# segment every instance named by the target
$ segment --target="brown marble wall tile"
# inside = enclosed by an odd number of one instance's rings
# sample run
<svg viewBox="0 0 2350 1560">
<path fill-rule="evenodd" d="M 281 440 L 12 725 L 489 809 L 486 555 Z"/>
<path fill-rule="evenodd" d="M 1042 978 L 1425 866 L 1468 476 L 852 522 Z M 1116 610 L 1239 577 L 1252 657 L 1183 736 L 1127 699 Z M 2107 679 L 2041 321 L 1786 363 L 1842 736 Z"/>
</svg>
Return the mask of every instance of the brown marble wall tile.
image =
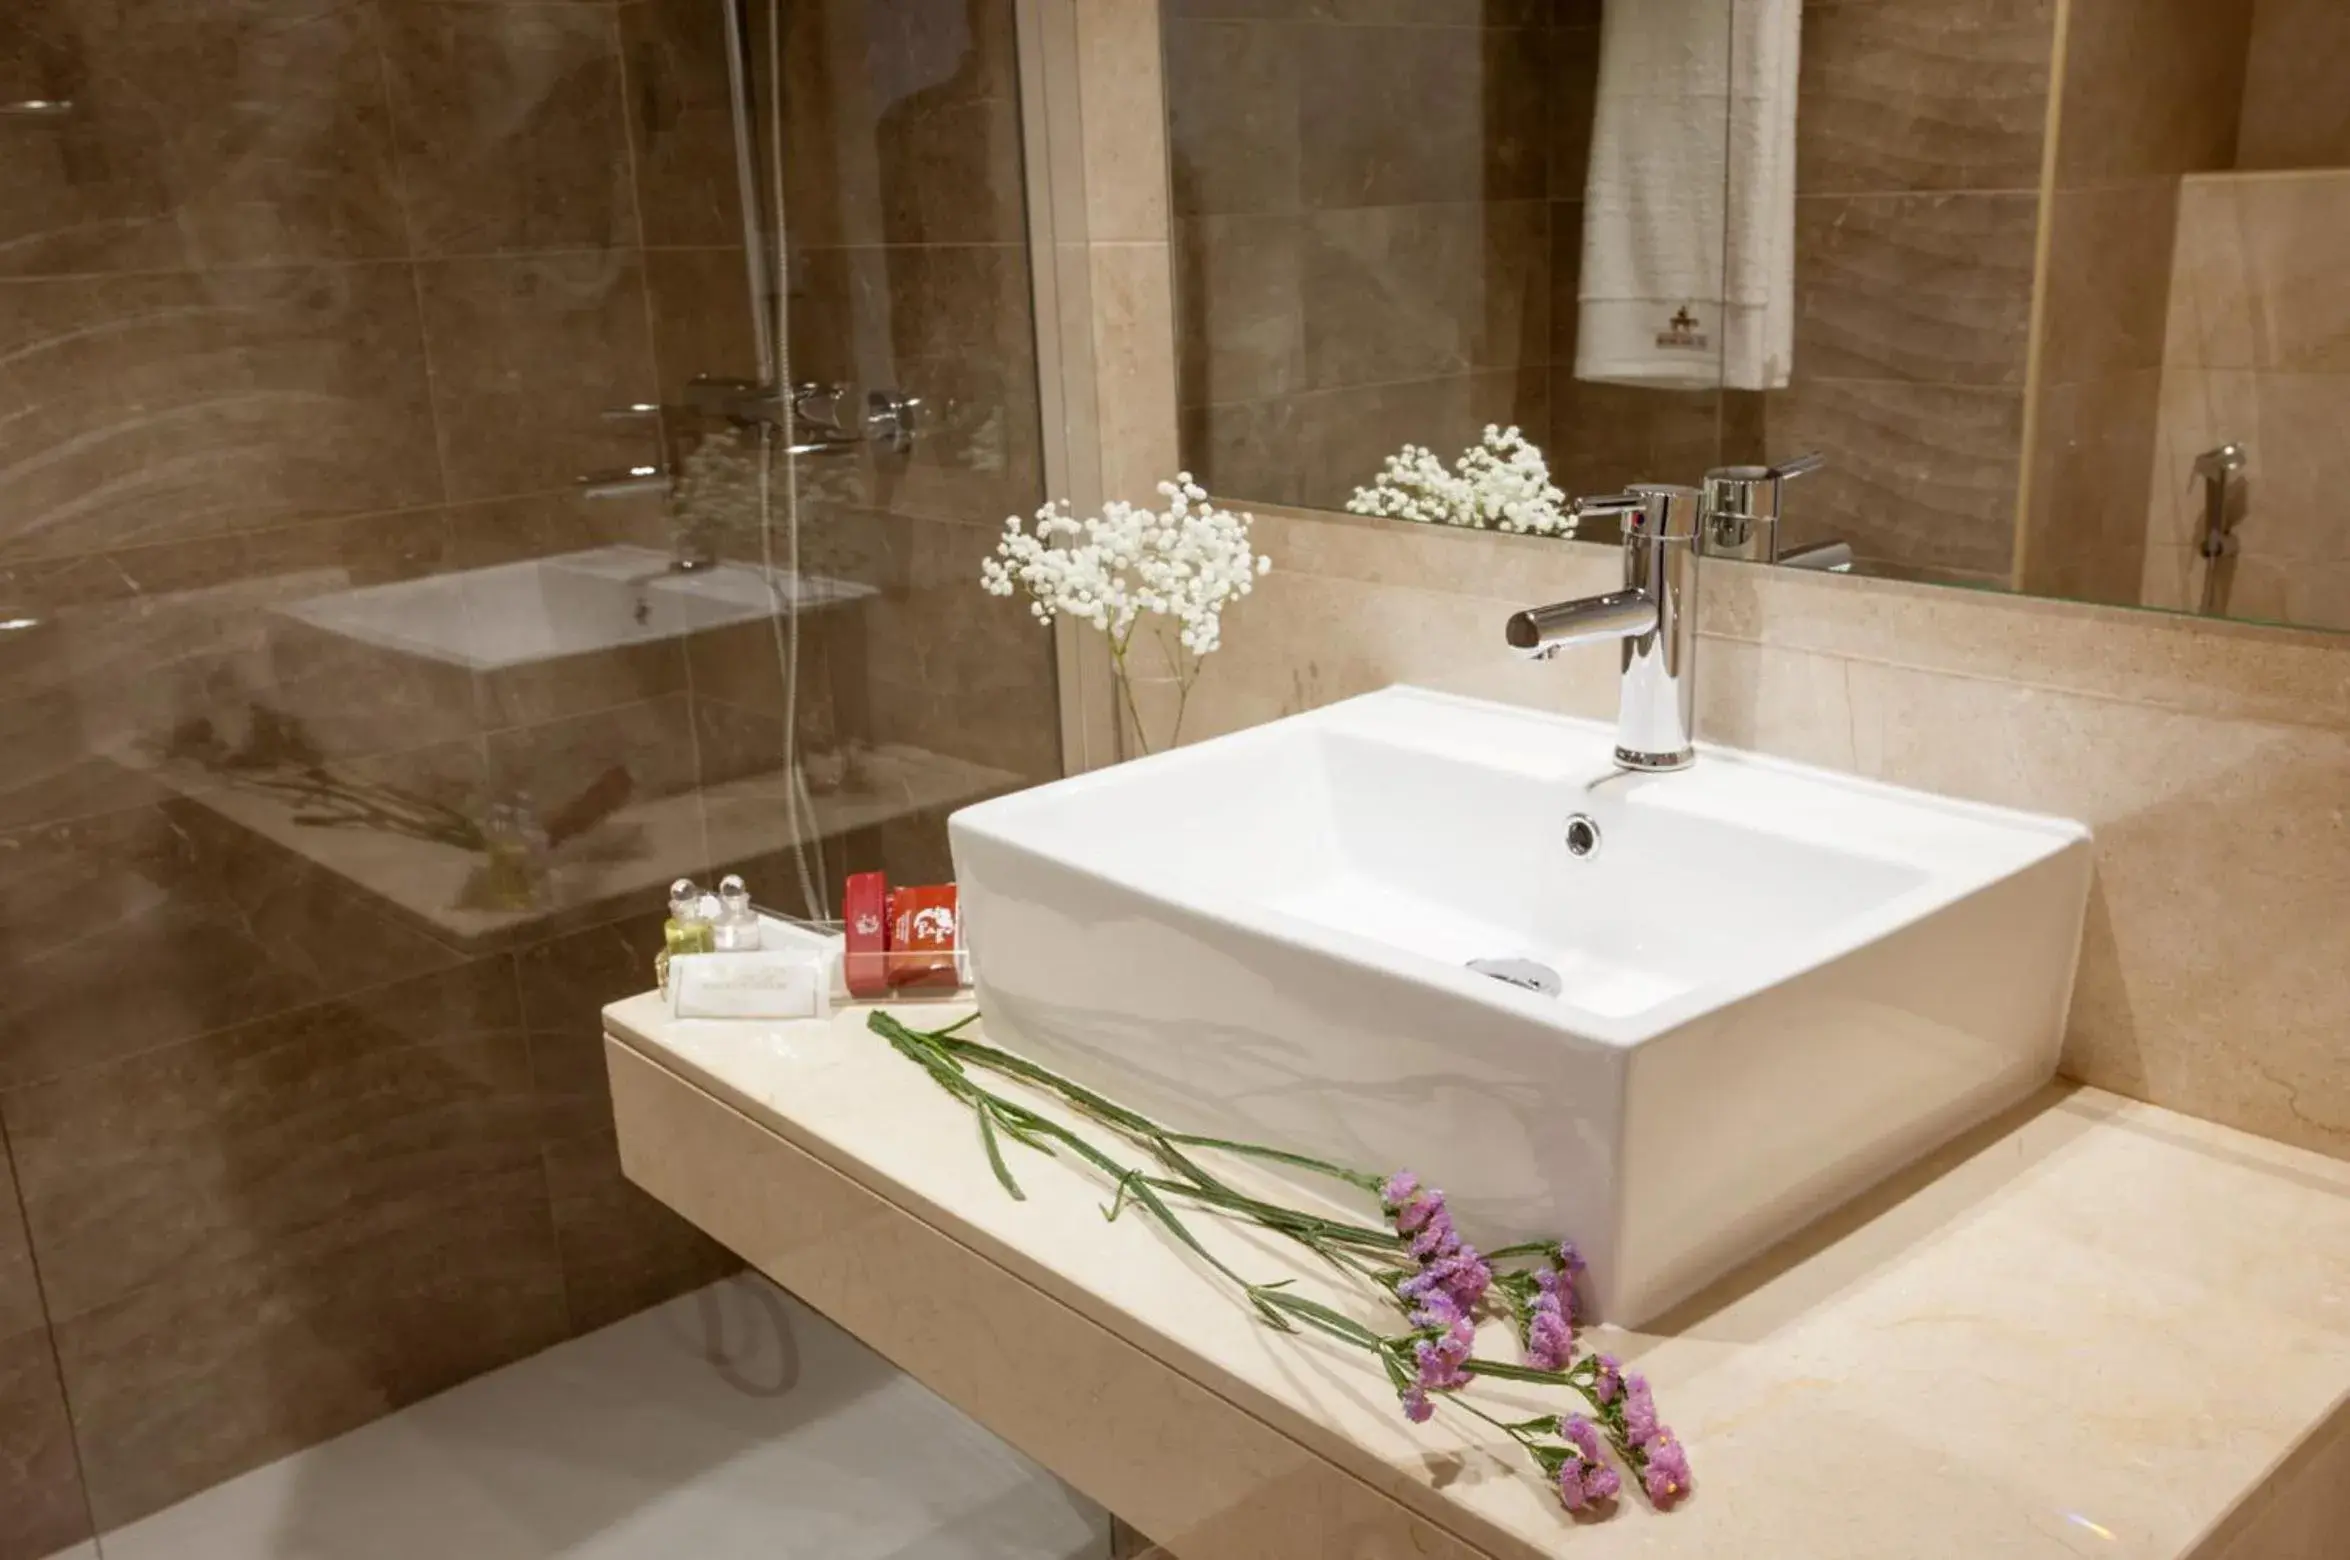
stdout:
<svg viewBox="0 0 2350 1560">
<path fill-rule="evenodd" d="M 620 45 L 614 12 L 607 6 L 403 1 L 388 8 L 385 48 L 412 246 L 419 255 L 475 255 L 635 244 L 638 233 L 623 105 Z"/>
<path fill-rule="evenodd" d="M 923 400 L 923 432 L 910 456 L 874 458 L 871 489 L 854 495 L 854 501 L 990 523 L 1037 506 L 1042 470 L 1032 299 L 1025 251 L 1017 247 L 944 245 L 851 251 L 818 249 L 803 257 L 792 322 L 795 373 L 804 378 L 853 380 L 872 387 L 893 386 Z M 825 459 L 812 479 L 826 484 L 833 463 Z"/>
<path fill-rule="evenodd" d="M 19 123 L 0 142 L 0 273 L 29 274 L 397 256 L 406 251 L 372 8 L 322 0 L 218 0 L 202 6 L 124 4 L 122 0 L 34 0 L 0 20 L 0 96 L 70 98 L 77 111 L 64 121 Z"/>
<path fill-rule="evenodd" d="M 0 283 L 0 352 L 12 366 L 0 396 L 0 469 L 10 472 L 8 513 L 0 519 L 0 556 L 55 556 L 201 537 L 312 516 L 406 508 L 440 499 L 414 290 L 403 267 L 370 265 Z"/>
<path fill-rule="evenodd" d="M 357 1204 L 240 1264 L 200 1263 L 58 1326 L 58 1340 L 93 1507 L 102 1530 L 119 1526 L 240 1473 L 358 1426 L 558 1342 L 568 1333 L 542 1172 L 535 1163 L 447 1188 Z"/>
<path fill-rule="evenodd" d="M 9 1337 L 44 1327 L 46 1315 L 15 1183 L 12 1157 L 0 1144 L 0 1337 Z"/>
<path fill-rule="evenodd" d="M 1308 427 L 1300 401 L 1292 396 L 1275 399 L 1185 407 L 1180 414 L 1180 439 L 1183 462 L 1206 488 L 1226 500 L 1296 506 L 1305 504 L 1305 474 L 1299 454 Z"/>
<path fill-rule="evenodd" d="M 1805 194 L 1877 193 L 1918 190 L 2031 191 L 2039 185 L 2057 0 L 1812 0 L 1805 7 L 1798 145 L 1798 190 Z"/>
<path fill-rule="evenodd" d="M 1239 22 L 1187 21 L 1176 17 L 1167 26 L 1165 69 L 1168 84 L 1168 150 L 1173 209 L 1177 217 L 1291 211 L 1298 208 L 1305 128 L 1301 121 L 1301 43 L 1294 28 Z"/>
<path fill-rule="evenodd" d="M 668 0 L 624 0 L 617 13 L 624 54 L 629 122 L 635 153 L 635 187 L 647 245 L 724 246 L 743 242 L 722 14 L 718 6 L 677 5 Z"/>
<path fill-rule="evenodd" d="M 528 1029 L 538 1121 L 537 1141 L 545 1166 L 563 1277 L 569 1327 L 574 1333 L 593 1329 L 722 1276 L 740 1265 L 734 1257 L 630 1183 L 621 1175 L 602 1058 L 602 1006 L 648 988 L 652 963 L 661 941 L 658 916 L 644 916 L 561 937 L 516 956 L 522 1013 Z"/>
<path fill-rule="evenodd" d="M 2023 550 L 2021 587 L 2030 593 L 2134 605 L 2140 598 L 2148 510 L 2159 419 L 2161 371 L 2156 369 L 2042 389 L 2031 508 Z"/>
<path fill-rule="evenodd" d="M 1020 243 L 1026 236 L 1024 163 L 1019 131 L 1013 0 L 906 0 L 880 7 L 863 0 L 817 0 L 789 8 L 785 45 L 790 133 L 795 146 L 832 148 L 831 156 L 788 158 L 785 184 L 795 244 Z"/>
<path fill-rule="evenodd" d="M 453 1197 L 476 1180 L 493 1181 L 529 1158 L 529 1072 L 510 968 L 490 959 L 6 1091 L 1 1099 L 52 1316 L 59 1324 L 198 1267 L 251 1265 L 356 1205 Z"/>
<path fill-rule="evenodd" d="M 1545 363 L 1551 349 L 1550 206 L 1538 200 L 1437 206 L 1384 206 L 1313 212 L 1306 220 L 1301 267 L 1305 385 L 1314 390 Z"/>
<path fill-rule="evenodd" d="M 2254 0 L 2071 0 L 2059 146 L 2055 172 L 2059 189 L 2233 166 L 2245 85 L 2245 64 Z"/>
<path fill-rule="evenodd" d="M 349 991 L 445 967 L 456 961 L 446 949 L 389 918 L 338 878 L 219 819 L 199 802 L 177 801 L 7 835 L 0 882 L 0 940 L 13 974 L 0 1003 L 0 1089 L 155 1050 L 198 1035 L 254 1022 Z M 83 905 L 80 914 L 60 915 L 64 902 Z"/>
<path fill-rule="evenodd" d="M 1828 466 L 1791 491 L 1787 514 L 1791 546 L 1828 537 L 1847 538 L 1864 558 L 1985 575 L 2001 575 L 2012 565 L 2016 503 L 2022 456 L 2022 397 L 2010 390 L 1867 381 L 1814 380 L 1768 396 L 1768 440 L 1775 451 L 1816 450 L 1828 457 Z"/>
<path fill-rule="evenodd" d="M 1193 216 L 1176 222 L 1173 250 L 1176 272 L 1179 403 L 1186 407 L 1269 398 L 1301 388 L 1305 373 L 1306 302 L 1303 287 L 1306 218 L 1294 212 Z"/>
<path fill-rule="evenodd" d="M 751 322 L 746 265 L 740 248 L 648 251 L 644 256 L 645 278 L 651 302 L 653 342 L 662 399 L 666 404 L 680 405 L 685 386 L 698 377 L 755 379 L 757 372 L 755 336 Z M 796 279 L 791 305 L 795 316 L 811 301 Z M 795 376 L 806 380 L 819 370 L 795 363 Z M 795 328 L 805 332 L 804 322 L 794 319 Z"/>
<path fill-rule="evenodd" d="M 1877 196 L 1805 196 L 1797 202 L 1796 364 L 1804 376 L 2021 387 L 2026 376 L 2039 214 L 2037 195 L 1922 194 Z"/>
<path fill-rule="evenodd" d="M 1600 34 L 1597 25 L 1563 26 L 1553 35 L 1548 94 L 1552 139 L 1549 155 L 1549 192 L 1554 199 L 1580 201 L 1585 197 L 1596 111 Z"/>
<path fill-rule="evenodd" d="M 2126 184 L 2059 192 L 2049 201 L 2049 292 L 2045 303 L 2040 373 L 2048 384 L 2067 384 L 2162 366 L 2169 309 L 2171 254 L 2180 191 L 2176 179 L 2148 179 Z"/>
<path fill-rule="evenodd" d="M 43 1269 L 99 1519 L 110 1526 L 556 1340 L 564 1326 L 545 1182 L 532 1146 L 530 1069 L 509 964 L 495 959 L 0 1094 Z"/>
<path fill-rule="evenodd" d="M 1300 189 L 1304 205 L 1316 208 L 1455 201 L 1467 194 L 1488 202 L 1540 198 L 1549 194 L 1550 34 L 1544 31 L 1384 28 L 1328 28 L 1314 33 L 1311 68 L 1300 68 Z"/>
<path fill-rule="evenodd" d="M 0 1335 L 0 1515 L 0 1560 L 47 1560 L 90 1537 L 89 1511 L 50 1338 L 45 1328 Z"/>
<path fill-rule="evenodd" d="M 874 742 L 899 742 L 1040 779 L 1060 772 L 1057 684 L 1052 636 L 1017 603 L 989 596 L 974 588 L 982 559 L 994 549 L 997 528 L 899 517 L 892 521 L 893 583 L 863 605 Z"/>
<path fill-rule="evenodd" d="M 1549 456 L 1554 482 L 1571 495 L 1612 493 L 1634 482 L 1685 482 L 1718 462 L 1725 397 L 1717 391 L 1679 391 L 1589 383 L 1559 373 L 1551 386 Z"/>
<path fill-rule="evenodd" d="M 605 419 L 606 410 L 648 399 L 656 385 L 641 266 L 635 256 L 614 252 L 428 262 L 416 271 L 433 371 L 433 399 L 450 497 L 460 500 L 565 488 L 582 476 L 642 464 L 658 454 L 657 440 L 641 423 Z"/>
<path fill-rule="evenodd" d="M 2341 87 L 2350 76 L 2350 13 L 2333 0 L 2257 0 L 2244 87 L 2238 163 L 2245 168 L 2323 168 L 2350 165 L 2350 96 Z"/>
</svg>

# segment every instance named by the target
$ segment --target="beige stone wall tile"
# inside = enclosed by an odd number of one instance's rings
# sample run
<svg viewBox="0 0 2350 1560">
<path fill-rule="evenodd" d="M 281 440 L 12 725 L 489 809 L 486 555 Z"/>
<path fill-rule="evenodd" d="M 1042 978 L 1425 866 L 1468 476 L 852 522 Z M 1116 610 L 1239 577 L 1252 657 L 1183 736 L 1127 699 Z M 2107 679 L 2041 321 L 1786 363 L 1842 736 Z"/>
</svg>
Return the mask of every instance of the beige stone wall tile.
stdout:
<svg viewBox="0 0 2350 1560">
<path fill-rule="evenodd" d="M 2302 724 L 2330 730 L 2350 729 L 2350 640 L 2172 615 L 1885 581 L 1820 578 L 1744 565 L 1711 567 L 1701 606 L 1705 633 L 1869 661 L 2084 694 L 2226 719 Z"/>
<path fill-rule="evenodd" d="M 1856 764 L 1862 773 L 1923 789 L 2077 818 L 2096 830 L 2097 867 L 2087 938 L 2063 1064 L 2068 1076 L 2326 1152 L 2350 1157 L 2350 1073 L 2338 1015 L 2350 1007 L 2350 921 L 2326 908 L 2350 901 L 2350 839 L 2336 806 L 2350 763 L 2350 734 L 2181 714 L 2031 688 L 1856 663 L 1850 670 Z"/>
<path fill-rule="evenodd" d="M 1077 63 L 1083 119 L 1087 234 L 1094 242 L 1165 243 L 1169 232 L 1167 116 L 1163 110 L 1161 27 L 1158 0 L 1088 0 L 1077 8 Z"/>
<path fill-rule="evenodd" d="M 1173 285 L 1169 246 L 1164 242 L 1098 243 L 1090 248 L 1094 357 L 1099 386 L 1098 410 L 1104 495 L 1139 502 L 1155 499 L 1155 484 L 1172 476 L 1178 466 Z"/>
</svg>

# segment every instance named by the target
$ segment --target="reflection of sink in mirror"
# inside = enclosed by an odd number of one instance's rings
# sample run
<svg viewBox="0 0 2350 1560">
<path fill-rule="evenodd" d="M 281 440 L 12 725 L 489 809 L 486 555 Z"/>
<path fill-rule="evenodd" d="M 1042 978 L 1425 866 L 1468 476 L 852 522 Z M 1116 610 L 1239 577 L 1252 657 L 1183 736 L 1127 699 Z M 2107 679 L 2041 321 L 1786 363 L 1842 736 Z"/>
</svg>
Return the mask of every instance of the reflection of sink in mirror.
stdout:
<svg viewBox="0 0 2350 1560">
<path fill-rule="evenodd" d="M 1650 777 L 1616 771 L 1611 727 L 1400 687 L 1180 751 L 978 805 L 950 823 L 984 1008 L 992 1030 L 1055 1066 L 1186 1129 L 1271 1143 L 1378 1171 L 1419 1169 L 1494 1242 L 1570 1234 L 1584 1246 L 1602 1315 L 1635 1325 L 2053 1075 L 2080 940 L 2089 868 L 2088 833 L 2074 824 L 1927 796 L 1775 761 L 1706 748 L 1690 771 Z"/>
<path fill-rule="evenodd" d="M 674 571 L 668 554 L 644 548 L 614 546 L 318 596 L 281 609 L 313 626 L 379 647 L 481 670 L 494 670 L 676 637 L 762 618 L 772 610 L 806 612 L 871 596 L 873 587 L 817 576 L 798 577 L 733 563 L 690 572 Z"/>
</svg>

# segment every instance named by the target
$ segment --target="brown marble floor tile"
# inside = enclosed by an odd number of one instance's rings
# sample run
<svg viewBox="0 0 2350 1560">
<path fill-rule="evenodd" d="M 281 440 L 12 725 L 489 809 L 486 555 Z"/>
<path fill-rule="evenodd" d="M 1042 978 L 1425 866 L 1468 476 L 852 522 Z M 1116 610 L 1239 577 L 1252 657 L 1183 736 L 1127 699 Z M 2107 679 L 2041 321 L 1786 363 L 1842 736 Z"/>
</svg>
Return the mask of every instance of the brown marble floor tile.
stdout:
<svg viewBox="0 0 2350 1560">
<path fill-rule="evenodd" d="M 656 385 L 641 269 L 636 257 L 618 253 L 575 254 L 424 263 L 417 272 L 432 367 L 433 397 L 450 497 L 462 500 L 564 489 L 584 475 L 622 469 L 658 458 L 658 440 L 642 423 L 605 419 L 606 410 L 650 399 Z"/>
<path fill-rule="evenodd" d="M 623 102 L 620 39 L 612 8 L 585 4 L 433 3 L 406 0 L 387 9 L 386 57 L 412 246 L 419 255 L 464 255 L 633 245 L 638 236 Z"/>
<path fill-rule="evenodd" d="M 441 498 L 414 290 L 403 266 L 363 265 L 0 283 L 0 350 L 12 367 L 0 390 L 0 470 L 10 470 L 10 504 L 0 520 L 0 556 L 59 556 L 206 537 L 296 519 L 417 507 Z"/>
<path fill-rule="evenodd" d="M 38 1328 L 0 1337 L 0 1560 L 45 1560 L 90 1536 L 89 1512 L 48 1332 Z"/>
<path fill-rule="evenodd" d="M 1872 193 L 1917 190 L 2031 191 L 2039 186 L 2057 0 L 1814 0 L 1805 6 L 1798 126 L 1798 191 L 1803 194 Z"/>
<path fill-rule="evenodd" d="M 1904 380 L 1938 383 L 2019 386 L 2024 382 L 2035 271 L 2039 202 L 2033 195 L 1806 196 L 1797 202 L 1796 362 L 1806 377 Z"/>
</svg>

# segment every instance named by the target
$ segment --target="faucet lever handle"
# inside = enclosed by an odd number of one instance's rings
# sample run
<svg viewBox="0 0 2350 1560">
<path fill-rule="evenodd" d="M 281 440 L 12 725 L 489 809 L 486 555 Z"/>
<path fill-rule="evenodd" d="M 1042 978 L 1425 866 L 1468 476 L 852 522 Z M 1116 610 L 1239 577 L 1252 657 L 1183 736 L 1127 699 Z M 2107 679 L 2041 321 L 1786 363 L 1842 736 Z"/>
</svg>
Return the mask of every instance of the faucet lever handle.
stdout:
<svg viewBox="0 0 2350 1560">
<path fill-rule="evenodd" d="M 1822 453 L 1814 451 L 1797 455 L 1774 465 L 1769 472 L 1770 479 L 1783 482 L 1818 471 L 1827 464 L 1827 457 Z"/>
</svg>

